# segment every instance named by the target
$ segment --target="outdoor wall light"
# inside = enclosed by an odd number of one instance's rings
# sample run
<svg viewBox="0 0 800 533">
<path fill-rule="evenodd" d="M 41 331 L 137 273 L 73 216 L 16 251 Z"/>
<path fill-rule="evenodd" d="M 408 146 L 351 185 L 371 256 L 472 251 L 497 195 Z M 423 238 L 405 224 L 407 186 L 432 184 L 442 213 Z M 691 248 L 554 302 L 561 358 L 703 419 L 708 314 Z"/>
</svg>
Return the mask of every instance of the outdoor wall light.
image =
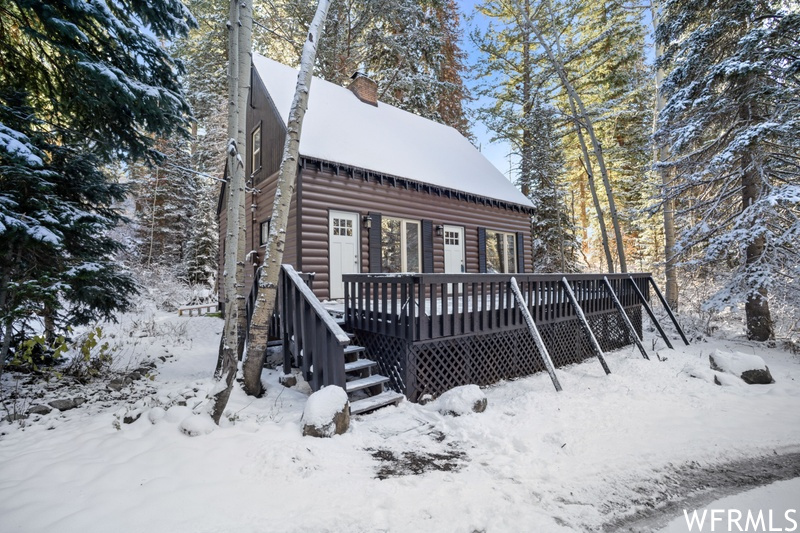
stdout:
<svg viewBox="0 0 800 533">
<path fill-rule="evenodd" d="M 372 217 L 369 215 L 364 215 L 362 221 L 363 219 L 363 225 L 366 229 L 370 229 L 372 225 Z"/>
<path fill-rule="evenodd" d="M 436 228 L 436 232 L 437 236 L 443 236 L 444 232 L 444 226 L 442 225 L 437 225 Z"/>
</svg>

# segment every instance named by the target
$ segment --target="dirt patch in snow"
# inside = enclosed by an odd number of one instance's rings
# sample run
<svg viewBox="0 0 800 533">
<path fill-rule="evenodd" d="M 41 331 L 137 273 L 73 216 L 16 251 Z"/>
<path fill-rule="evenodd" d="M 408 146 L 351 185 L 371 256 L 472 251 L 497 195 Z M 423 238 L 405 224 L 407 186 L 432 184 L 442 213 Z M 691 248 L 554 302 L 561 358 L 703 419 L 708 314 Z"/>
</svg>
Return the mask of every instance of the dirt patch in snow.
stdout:
<svg viewBox="0 0 800 533">
<path fill-rule="evenodd" d="M 606 523 L 600 530 L 608 532 L 651 532 L 665 526 L 685 509 L 697 509 L 719 499 L 778 481 L 800 477 L 800 452 L 779 454 L 775 451 L 774 455 L 740 460 L 720 465 L 702 466 L 696 463 L 690 463 L 668 473 L 654 483 L 660 490 L 654 491 L 643 488 L 637 491 L 642 493 L 642 499 L 633 503 L 638 507 L 642 506 L 646 508 L 631 515 Z"/>
<path fill-rule="evenodd" d="M 456 450 L 437 452 L 418 452 L 406 451 L 398 453 L 385 449 L 370 450 L 372 457 L 381 462 L 376 474 L 376 478 L 383 480 L 388 478 L 422 474 L 432 471 L 440 471 L 451 472 L 460 470 L 466 461 L 466 453 Z"/>
</svg>

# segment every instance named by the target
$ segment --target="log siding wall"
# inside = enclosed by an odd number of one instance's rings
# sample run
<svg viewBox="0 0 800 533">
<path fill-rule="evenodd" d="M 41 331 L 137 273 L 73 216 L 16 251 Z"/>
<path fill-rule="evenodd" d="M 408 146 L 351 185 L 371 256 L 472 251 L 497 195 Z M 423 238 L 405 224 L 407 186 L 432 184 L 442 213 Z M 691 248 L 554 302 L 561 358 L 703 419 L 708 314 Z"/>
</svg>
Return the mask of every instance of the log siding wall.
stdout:
<svg viewBox="0 0 800 533">
<path fill-rule="evenodd" d="M 523 212 L 477 204 L 434 193 L 409 189 L 341 173 L 337 175 L 329 171 L 306 168 L 302 170 L 302 228 L 300 237 L 302 241 L 302 270 L 315 273 L 314 290 L 318 297 L 327 298 L 329 265 L 328 242 L 329 210 L 356 212 L 362 217 L 373 211 L 383 216 L 418 220 L 431 220 L 434 228 L 439 225 L 452 225 L 465 227 L 466 273 L 479 273 L 478 231 L 480 227 L 511 233 L 521 232 L 530 236 L 530 214 Z M 433 272 L 444 273 L 444 238 L 433 231 Z M 370 272 L 369 232 L 360 224 L 359 232 L 361 247 L 361 272 Z M 524 240 L 523 258 L 526 272 L 530 272 L 532 262 L 530 238 Z"/>
</svg>

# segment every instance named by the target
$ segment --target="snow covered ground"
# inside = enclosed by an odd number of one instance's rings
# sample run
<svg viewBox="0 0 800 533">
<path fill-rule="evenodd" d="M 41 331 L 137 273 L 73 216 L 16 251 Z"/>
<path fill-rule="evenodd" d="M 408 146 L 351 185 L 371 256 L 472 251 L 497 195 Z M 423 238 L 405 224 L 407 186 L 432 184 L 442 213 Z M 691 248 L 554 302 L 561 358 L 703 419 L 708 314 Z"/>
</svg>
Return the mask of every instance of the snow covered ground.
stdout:
<svg viewBox="0 0 800 533">
<path fill-rule="evenodd" d="M 200 414 L 205 413 L 222 320 L 151 313 L 147 317 L 129 316 L 107 333 L 119 347 L 118 360 L 132 369 L 149 359 L 159 364 L 153 379 L 138 380 L 119 393 L 98 385 L 89 392 L 46 390 L 45 395 L 82 394 L 90 400 L 78 408 L 0 425 L 0 532 L 316 532 L 417 531 L 424 532 L 587 531 L 674 498 L 666 482 L 675 471 L 688 465 L 706 468 L 744 458 L 800 451 L 800 356 L 735 340 L 703 342 L 676 351 L 660 348 L 664 362 L 643 360 L 634 346 L 606 356 L 613 374 L 606 376 L 597 360 L 556 371 L 565 391 L 556 393 L 546 373 L 487 388 L 488 406 L 484 413 L 456 417 L 440 415 L 432 407 L 406 403 L 353 419 L 347 434 L 329 439 L 302 438 L 301 414 L 309 391 L 304 383 L 290 390 L 278 384 L 278 371 L 264 370 L 268 394 L 257 400 L 235 390 L 224 425 L 214 430 Z M 769 365 L 775 385 L 714 385 L 707 356 L 715 350 L 759 354 Z M 797 482 L 774 486 L 776 491 L 800 505 Z M 4 396 L 16 385 L 14 375 L 3 376 Z"/>
</svg>

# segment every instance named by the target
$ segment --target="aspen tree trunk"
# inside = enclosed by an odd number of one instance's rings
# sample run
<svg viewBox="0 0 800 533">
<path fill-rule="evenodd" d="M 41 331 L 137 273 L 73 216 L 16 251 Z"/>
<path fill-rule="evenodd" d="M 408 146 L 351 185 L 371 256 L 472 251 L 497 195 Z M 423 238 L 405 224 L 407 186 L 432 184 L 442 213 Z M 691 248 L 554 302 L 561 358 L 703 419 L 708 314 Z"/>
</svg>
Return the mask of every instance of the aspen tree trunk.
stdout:
<svg viewBox="0 0 800 533">
<path fill-rule="evenodd" d="M 532 87 L 530 53 L 530 44 L 527 34 L 523 40 L 522 63 L 523 63 L 522 82 L 523 122 L 521 153 L 520 178 L 519 182 L 522 194 L 530 198 L 531 179 L 532 141 L 532 133 L 530 128 L 529 117 L 532 106 Z M 524 0 L 524 8 L 527 17 L 530 10 L 530 0 Z"/>
<path fill-rule="evenodd" d="M 596 189 L 593 170 L 588 150 L 575 110 L 575 104 L 570 96 L 569 99 L 570 107 L 576 132 L 583 156 L 582 162 L 586 173 L 593 204 L 597 214 L 601 237 L 602 244 L 607 263 L 608 272 L 613 273 L 615 270 L 613 259 L 610 248 L 606 226 L 605 219 Z"/>
<path fill-rule="evenodd" d="M 244 382 L 244 389 L 249 395 L 262 395 L 261 377 L 268 338 L 269 322 L 275 307 L 278 282 L 285 245 L 287 223 L 298 172 L 299 147 L 303 121 L 307 107 L 310 87 L 320 33 L 328 12 L 331 0 L 320 0 L 314 17 L 308 31 L 301 58 L 301 65 L 287 126 L 287 134 L 278 178 L 277 189 L 273 206 L 273 214 L 259 286 L 259 290 L 251 323 L 247 348 L 243 366 Z"/>
<path fill-rule="evenodd" d="M 589 137 L 600 172 L 606 193 L 616 240 L 616 245 L 621 272 L 627 272 L 627 267 L 621 231 L 613 193 L 608 174 L 601 145 L 596 136 L 591 120 L 586 111 L 584 103 L 575 90 L 566 73 L 564 66 L 559 57 L 562 57 L 558 40 L 554 43 L 557 48 L 558 56 L 544 38 L 537 25 L 532 22 L 530 18 L 526 16 L 527 22 L 548 57 L 568 95 L 573 116 L 582 121 L 582 125 Z M 575 114 L 575 106 L 579 113 Z"/>
<path fill-rule="evenodd" d="M 251 176 L 245 176 L 246 163 L 249 152 L 247 128 L 246 124 L 248 100 L 250 88 L 252 53 L 252 8 L 248 0 L 239 0 L 238 27 L 238 59 L 238 77 L 237 84 L 238 100 L 237 109 L 238 109 L 236 138 L 239 157 L 237 169 L 242 175 L 236 178 L 241 180 L 243 188 L 239 197 L 238 218 L 239 216 L 236 279 L 237 290 L 236 297 L 237 319 L 237 358 L 242 359 L 247 329 L 245 274 L 245 258 L 247 254 L 246 229 L 246 193 L 244 188 Z"/>
<path fill-rule="evenodd" d="M 238 264 L 237 257 L 239 246 L 239 211 L 241 203 L 240 196 L 244 194 L 243 172 L 237 172 L 239 161 L 236 139 L 238 124 L 238 79 L 239 75 L 238 30 L 239 9 L 237 0 L 230 0 L 228 27 L 229 38 L 228 45 L 228 143 L 226 148 L 227 154 L 227 190 L 226 227 L 224 253 L 224 267 L 223 276 L 225 291 L 224 325 L 220 356 L 215 374 L 225 380 L 225 387 L 214 395 L 214 401 L 211 416 L 218 425 L 230 395 L 238 367 L 237 346 L 237 323 L 238 317 L 236 301 L 237 290 L 236 281 Z"/>
<path fill-rule="evenodd" d="M 665 241 L 664 248 L 665 258 L 666 298 L 669 305 L 673 310 L 677 310 L 679 303 L 675 249 L 676 239 L 674 217 L 674 201 L 670 198 L 666 198 L 663 205 L 663 217 Z M 655 74 L 656 96 L 656 106 L 653 123 L 653 131 L 656 131 L 658 117 L 665 104 L 661 88 L 664 77 L 664 70 L 658 67 Z M 652 26 L 655 32 L 659 22 L 660 4 L 654 0 L 651 3 Z M 668 152 L 665 146 L 654 150 L 655 163 L 665 161 L 668 157 Z M 670 174 L 666 167 L 659 170 L 664 191 L 669 186 Z M 663 45 L 657 43 L 655 51 L 656 55 L 656 60 L 663 55 Z"/>
</svg>

